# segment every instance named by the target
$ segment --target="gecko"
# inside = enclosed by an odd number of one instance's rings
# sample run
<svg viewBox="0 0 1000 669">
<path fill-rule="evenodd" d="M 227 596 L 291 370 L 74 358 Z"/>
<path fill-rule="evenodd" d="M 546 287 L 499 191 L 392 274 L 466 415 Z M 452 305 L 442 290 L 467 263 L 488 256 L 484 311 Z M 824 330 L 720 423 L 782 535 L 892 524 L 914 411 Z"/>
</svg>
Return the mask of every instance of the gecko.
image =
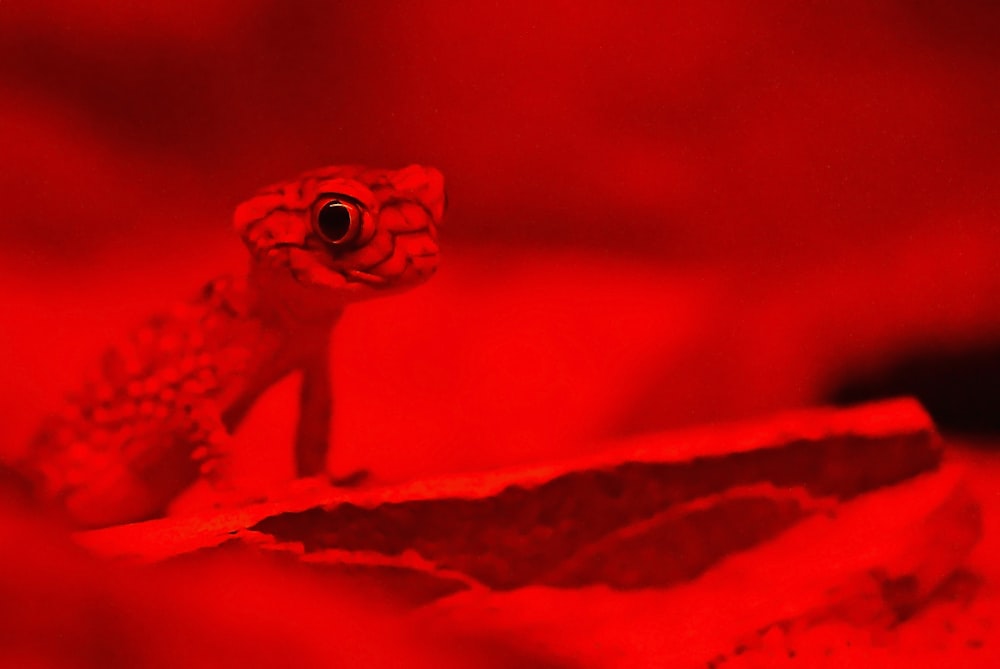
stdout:
<svg viewBox="0 0 1000 669">
<path fill-rule="evenodd" d="M 408 290 L 435 274 L 439 258 L 438 231 L 446 205 L 443 175 L 434 168 L 413 165 L 397 170 L 349 166 L 326 167 L 265 188 L 236 207 L 232 221 L 251 258 L 245 275 L 220 277 L 208 282 L 196 297 L 154 317 L 104 354 L 92 378 L 67 400 L 64 410 L 45 419 L 16 468 L 33 483 L 37 497 L 79 528 L 96 528 L 165 516 L 171 502 L 201 478 L 222 486 L 231 438 L 258 398 L 269 388 L 294 372 L 302 376 L 294 448 L 296 477 L 325 477 L 333 406 L 330 363 L 332 331 L 349 303 Z"/>
</svg>

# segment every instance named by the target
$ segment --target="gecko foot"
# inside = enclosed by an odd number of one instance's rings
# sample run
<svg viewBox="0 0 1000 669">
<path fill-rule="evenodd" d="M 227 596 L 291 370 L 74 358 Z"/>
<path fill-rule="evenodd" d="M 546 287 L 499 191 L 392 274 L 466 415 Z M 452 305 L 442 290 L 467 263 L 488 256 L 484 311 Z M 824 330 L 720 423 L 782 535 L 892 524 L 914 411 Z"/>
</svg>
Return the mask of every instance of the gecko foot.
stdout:
<svg viewBox="0 0 1000 669">
<path fill-rule="evenodd" d="M 269 496 L 274 498 L 287 494 L 300 495 L 304 494 L 311 495 L 329 493 L 332 488 L 350 488 L 359 486 L 369 478 L 370 474 L 368 470 L 360 469 L 343 476 L 335 476 L 327 473 L 306 477 L 300 477 L 286 484 L 281 488 L 272 491 Z"/>
<path fill-rule="evenodd" d="M 360 469 L 343 476 L 338 477 L 332 476 L 329 477 L 329 484 L 335 487 L 356 487 L 364 483 L 370 476 L 370 471 L 366 469 Z"/>
</svg>

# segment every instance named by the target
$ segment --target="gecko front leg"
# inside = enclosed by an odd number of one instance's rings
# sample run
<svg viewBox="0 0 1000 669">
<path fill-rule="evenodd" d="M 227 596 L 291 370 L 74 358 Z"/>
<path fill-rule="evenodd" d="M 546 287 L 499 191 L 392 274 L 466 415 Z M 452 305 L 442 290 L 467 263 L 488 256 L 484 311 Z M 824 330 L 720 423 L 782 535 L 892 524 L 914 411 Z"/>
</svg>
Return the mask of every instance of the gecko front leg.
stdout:
<svg viewBox="0 0 1000 669">
<path fill-rule="evenodd" d="M 310 349 L 310 354 L 304 357 L 301 367 L 302 375 L 299 402 L 299 417 L 296 430 L 295 445 L 296 475 L 300 478 L 314 477 L 327 475 L 327 459 L 330 448 L 330 436 L 334 403 L 330 364 L 330 347 L 328 338 Z M 352 486 L 360 484 L 368 477 L 368 470 L 359 470 L 342 477 L 329 477 L 328 482 L 336 486 Z"/>
<path fill-rule="evenodd" d="M 310 477 L 322 474 L 326 471 L 326 460 L 329 450 L 329 436 L 332 423 L 333 395 L 329 364 L 330 358 L 329 343 L 325 342 L 313 349 L 303 362 L 301 370 L 301 382 L 299 402 L 299 415 L 296 429 L 294 453 L 297 477 Z"/>
</svg>

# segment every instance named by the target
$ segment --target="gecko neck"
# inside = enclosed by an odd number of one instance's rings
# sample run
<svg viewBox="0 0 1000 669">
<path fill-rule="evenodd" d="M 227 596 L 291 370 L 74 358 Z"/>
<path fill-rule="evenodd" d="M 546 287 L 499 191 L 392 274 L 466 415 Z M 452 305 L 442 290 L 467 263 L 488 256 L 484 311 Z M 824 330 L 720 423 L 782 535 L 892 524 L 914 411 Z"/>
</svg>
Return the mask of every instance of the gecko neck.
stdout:
<svg viewBox="0 0 1000 669">
<path fill-rule="evenodd" d="M 253 310 L 259 317 L 268 322 L 327 329 L 332 328 L 343 312 L 344 302 L 331 295 L 302 286 L 284 272 L 278 272 L 256 266 L 251 266 L 248 279 L 253 296 Z"/>
</svg>

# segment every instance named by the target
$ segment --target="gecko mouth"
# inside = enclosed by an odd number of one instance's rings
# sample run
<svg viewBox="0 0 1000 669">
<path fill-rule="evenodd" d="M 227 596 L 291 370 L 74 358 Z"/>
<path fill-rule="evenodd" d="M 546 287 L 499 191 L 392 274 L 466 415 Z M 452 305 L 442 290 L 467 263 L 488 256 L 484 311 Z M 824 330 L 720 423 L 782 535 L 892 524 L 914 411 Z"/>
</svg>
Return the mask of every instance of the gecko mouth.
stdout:
<svg viewBox="0 0 1000 669">
<path fill-rule="evenodd" d="M 387 278 L 374 274 L 360 270 L 347 270 L 343 273 L 350 279 L 361 282 L 370 284 L 376 286 L 380 286 L 384 285 L 388 282 Z"/>
<path fill-rule="evenodd" d="M 365 284 L 377 289 L 391 289 L 395 287 L 402 288 L 421 282 L 434 274 L 437 268 L 439 255 L 437 251 L 408 255 L 402 269 L 390 274 L 378 274 L 371 270 L 375 268 L 342 270 L 341 272 L 348 280 Z"/>
<path fill-rule="evenodd" d="M 436 269 L 439 258 L 439 253 L 436 251 L 419 254 L 410 255 L 410 265 L 419 270 Z"/>
</svg>

